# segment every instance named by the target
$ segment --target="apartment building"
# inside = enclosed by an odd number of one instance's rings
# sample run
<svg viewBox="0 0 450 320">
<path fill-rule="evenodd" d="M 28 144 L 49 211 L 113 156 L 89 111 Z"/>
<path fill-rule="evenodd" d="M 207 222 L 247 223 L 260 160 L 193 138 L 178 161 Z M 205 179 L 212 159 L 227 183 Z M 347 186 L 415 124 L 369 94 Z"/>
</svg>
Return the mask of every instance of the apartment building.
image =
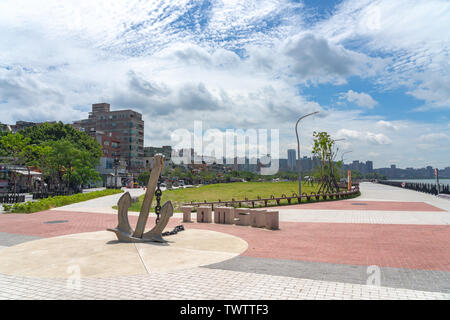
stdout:
<svg viewBox="0 0 450 320">
<path fill-rule="evenodd" d="M 111 111 L 109 103 L 92 104 L 92 112 L 89 113 L 88 119 L 80 120 L 73 123 L 74 127 L 91 135 L 97 132 L 103 132 L 106 137 L 114 138 L 119 145 L 119 158 L 127 162 L 127 169 L 130 173 L 137 174 L 143 170 L 144 164 L 142 159 L 144 155 L 144 122 L 142 119 L 142 114 L 129 109 L 123 110 Z M 109 149 L 102 145 L 103 148 L 109 153 Z"/>
</svg>

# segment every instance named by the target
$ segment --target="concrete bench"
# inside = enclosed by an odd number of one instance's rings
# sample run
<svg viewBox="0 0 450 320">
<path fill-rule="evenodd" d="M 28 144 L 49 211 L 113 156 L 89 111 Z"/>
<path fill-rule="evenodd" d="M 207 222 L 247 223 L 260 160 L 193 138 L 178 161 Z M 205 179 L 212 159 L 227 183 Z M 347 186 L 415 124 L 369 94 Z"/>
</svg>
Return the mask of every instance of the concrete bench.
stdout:
<svg viewBox="0 0 450 320">
<path fill-rule="evenodd" d="M 251 225 L 250 209 L 238 208 L 236 209 L 235 210 L 235 217 L 236 225 L 244 226 L 248 226 Z"/>
<path fill-rule="evenodd" d="M 234 224 L 235 213 L 234 212 L 234 207 L 216 207 L 214 210 L 214 222 L 220 224 Z"/>
<path fill-rule="evenodd" d="M 251 209 L 249 213 L 250 213 L 250 223 L 252 227 L 263 228 L 266 226 L 266 211 L 268 210 L 256 209 Z"/>
<path fill-rule="evenodd" d="M 183 222 L 192 222 L 191 218 L 191 214 L 194 208 L 193 206 L 183 206 L 182 205 L 181 210 L 183 213 Z"/>
<path fill-rule="evenodd" d="M 199 207 L 197 210 L 197 222 L 204 223 L 211 223 L 212 221 L 212 208 L 210 207 Z"/>
<path fill-rule="evenodd" d="M 277 211 L 267 210 L 265 213 L 265 228 L 271 230 L 278 230 L 279 228 L 279 212 Z"/>
</svg>

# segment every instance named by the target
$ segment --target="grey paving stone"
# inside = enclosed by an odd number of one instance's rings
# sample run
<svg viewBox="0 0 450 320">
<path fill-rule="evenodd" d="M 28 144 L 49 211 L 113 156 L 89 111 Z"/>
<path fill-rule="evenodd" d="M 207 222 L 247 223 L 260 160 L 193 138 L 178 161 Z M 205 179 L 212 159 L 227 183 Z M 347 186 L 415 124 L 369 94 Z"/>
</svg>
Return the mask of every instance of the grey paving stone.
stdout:
<svg viewBox="0 0 450 320">
<path fill-rule="evenodd" d="M 25 242 L 34 240 L 41 239 L 40 237 L 26 235 L 22 235 L 14 234 L 10 233 L 0 232 L 0 246 L 12 246 Z"/>
<path fill-rule="evenodd" d="M 290 277 L 316 280 L 342 282 L 356 284 L 366 284 L 368 276 L 367 271 L 367 266 L 337 264 L 314 262 L 295 261 L 289 260 L 259 258 L 239 256 L 219 263 L 206 266 L 204 268 L 216 269 Z M 438 292 L 450 293 L 450 272 L 444 271 L 405 269 L 398 268 L 380 267 L 381 274 L 380 285 L 384 287 L 389 287 Z"/>
</svg>

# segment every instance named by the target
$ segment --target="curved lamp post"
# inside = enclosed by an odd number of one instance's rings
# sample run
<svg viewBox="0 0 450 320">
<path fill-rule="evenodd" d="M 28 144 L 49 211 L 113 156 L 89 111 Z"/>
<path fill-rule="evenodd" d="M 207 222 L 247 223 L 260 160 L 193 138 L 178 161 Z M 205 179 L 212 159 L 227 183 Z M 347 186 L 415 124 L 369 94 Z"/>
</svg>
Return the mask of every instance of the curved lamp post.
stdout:
<svg viewBox="0 0 450 320">
<path fill-rule="evenodd" d="M 299 139 L 298 130 L 297 130 L 299 122 L 303 119 L 309 116 L 319 113 L 319 111 L 317 111 L 303 116 L 301 117 L 297 120 L 295 128 L 297 140 L 297 148 L 298 146 L 297 153 L 297 165 L 298 171 L 299 189 L 299 196 L 301 196 L 301 167 L 300 148 L 300 144 Z"/>
</svg>

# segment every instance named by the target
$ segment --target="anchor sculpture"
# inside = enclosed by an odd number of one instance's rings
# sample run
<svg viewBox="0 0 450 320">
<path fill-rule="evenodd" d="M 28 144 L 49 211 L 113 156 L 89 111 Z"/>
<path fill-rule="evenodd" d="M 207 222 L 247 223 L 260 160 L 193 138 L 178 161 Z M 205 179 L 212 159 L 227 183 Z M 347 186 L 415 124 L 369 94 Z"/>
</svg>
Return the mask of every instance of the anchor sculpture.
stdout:
<svg viewBox="0 0 450 320">
<path fill-rule="evenodd" d="M 160 209 L 160 210 L 156 225 L 149 231 L 145 233 L 145 228 L 150 210 L 151 204 L 153 199 L 160 175 L 164 166 L 164 156 L 159 154 L 154 156 L 154 165 L 149 180 L 147 189 L 144 198 L 135 231 L 131 228 L 128 218 L 128 210 L 131 205 L 131 197 L 129 192 L 127 192 L 118 200 L 118 226 L 114 229 L 107 229 L 107 230 L 115 233 L 119 241 L 124 242 L 138 243 L 141 242 L 168 242 L 162 238 L 162 232 L 166 227 L 170 219 L 173 215 L 173 207 L 171 202 L 167 201 Z"/>
</svg>

